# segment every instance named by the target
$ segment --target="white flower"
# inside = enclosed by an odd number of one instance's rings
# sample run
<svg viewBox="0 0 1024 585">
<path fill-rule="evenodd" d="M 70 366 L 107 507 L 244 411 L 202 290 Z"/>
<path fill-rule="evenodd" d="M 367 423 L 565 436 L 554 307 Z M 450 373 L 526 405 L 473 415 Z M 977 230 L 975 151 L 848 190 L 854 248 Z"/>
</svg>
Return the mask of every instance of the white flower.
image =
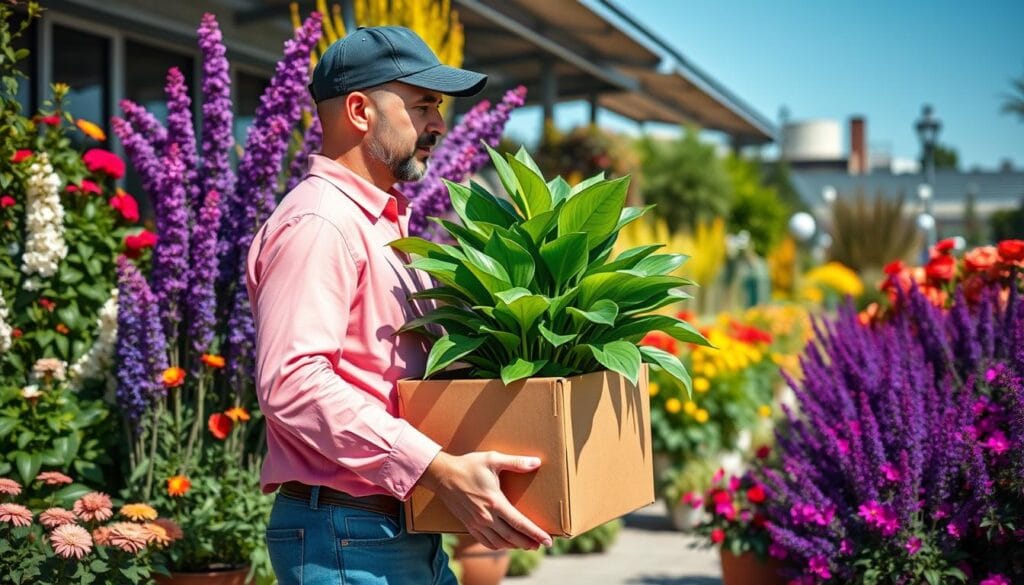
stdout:
<svg viewBox="0 0 1024 585">
<path fill-rule="evenodd" d="M 116 385 L 116 378 L 110 374 L 113 370 L 112 365 L 117 334 L 118 296 L 117 288 L 111 290 L 111 296 L 99 311 L 96 325 L 98 334 L 89 352 L 82 356 L 70 369 L 71 387 L 76 391 L 81 389 L 86 380 L 107 380 L 109 386 L 112 381 Z"/>
<path fill-rule="evenodd" d="M 7 322 L 8 314 L 8 310 L 2 293 L 0 293 L 0 354 L 9 351 L 12 345 L 12 328 Z"/>
<path fill-rule="evenodd" d="M 59 190 L 62 182 L 49 163 L 46 153 L 39 153 L 37 162 L 31 164 L 29 176 L 26 181 L 26 228 L 27 234 L 21 269 L 24 274 L 31 276 L 24 282 L 24 288 L 29 291 L 38 290 L 43 285 L 33 274 L 46 278 L 52 277 L 57 272 L 59 263 L 67 254 L 68 250 L 63 234 L 64 211 L 60 201 Z"/>
<path fill-rule="evenodd" d="M 28 400 L 33 400 L 39 398 L 43 393 L 39 390 L 39 385 L 30 385 L 22 388 L 21 393 L 23 397 Z"/>
</svg>

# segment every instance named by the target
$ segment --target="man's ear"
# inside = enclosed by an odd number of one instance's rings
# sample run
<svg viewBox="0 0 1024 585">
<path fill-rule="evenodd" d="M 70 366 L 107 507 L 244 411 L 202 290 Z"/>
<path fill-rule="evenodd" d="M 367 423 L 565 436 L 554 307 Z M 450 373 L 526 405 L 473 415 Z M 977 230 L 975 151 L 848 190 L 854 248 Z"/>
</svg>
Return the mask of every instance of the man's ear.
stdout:
<svg viewBox="0 0 1024 585">
<path fill-rule="evenodd" d="M 368 132 L 370 118 L 376 114 L 374 104 L 367 94 L 359 91 L 354 91 L 347 95 L 345 99 L 345 115 L 353 126 L 357 129 L 363 132 Z"/>
</svg>

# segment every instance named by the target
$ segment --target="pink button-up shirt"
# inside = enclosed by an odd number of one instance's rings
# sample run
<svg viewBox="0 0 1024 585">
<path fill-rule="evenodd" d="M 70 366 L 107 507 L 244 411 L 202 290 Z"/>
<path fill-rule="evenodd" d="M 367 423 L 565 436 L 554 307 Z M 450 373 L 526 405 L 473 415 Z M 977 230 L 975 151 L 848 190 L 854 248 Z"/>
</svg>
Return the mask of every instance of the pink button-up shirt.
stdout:
<svg viewBox="0 0 1024 585">
<path fill-rule="evenodd" d="M 430 306 L 408 301 L 406 296 L 429 285 L 425 278 L 403 266 L 407 260 L 386 244 L 407 234 L 408 208 L 406 200 L 396 191 L 385 192 L 328 157 L 312 155 L 308 176 L 285 197 L 256 235 L 247 258 L 247 287 L 256 326 L 256 385 L 260 407 L 265 416 L 268 450 L 261 474 L 262 490 L 268 494 L 287 480 L 330 487 L 357 496 L 387 493 L 404 500 L 441 447 L 398 417 L 397 379 L 422 376 L 428 349 L 423 338 L 394 332 Z"/>
</svg>

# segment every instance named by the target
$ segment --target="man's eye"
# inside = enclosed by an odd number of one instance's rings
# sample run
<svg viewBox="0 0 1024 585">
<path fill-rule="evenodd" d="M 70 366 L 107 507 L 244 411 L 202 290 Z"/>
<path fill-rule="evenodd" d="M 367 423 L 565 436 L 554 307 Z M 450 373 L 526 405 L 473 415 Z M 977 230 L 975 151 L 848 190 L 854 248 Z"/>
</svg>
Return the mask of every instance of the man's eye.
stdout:
<svg viewBox="0 0 1024 585">
<path fill-rule="evenodd" d="M 429 109 L 429 107 L 427 106 L 418 106 L 414 109 L 416 109 L 423 113 L 427 113 Z"/>
</svg>

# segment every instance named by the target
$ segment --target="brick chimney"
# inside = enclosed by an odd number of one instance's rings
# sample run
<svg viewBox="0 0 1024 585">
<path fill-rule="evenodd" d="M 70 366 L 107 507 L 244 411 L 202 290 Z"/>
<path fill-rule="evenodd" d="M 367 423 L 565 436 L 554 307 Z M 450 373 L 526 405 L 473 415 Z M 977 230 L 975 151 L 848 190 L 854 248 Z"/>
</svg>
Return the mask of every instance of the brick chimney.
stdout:
<svg viewBox="0 0 1024 585">
<path fill-rule="evenodd" d="M 864 116 L 855 116 L 850 118 L 849 134 L 850 136 L 850 146 L 848 164 L 848 172 L 853 175 L 867 174 L 870 170 L 869 166 L 868 153 L 866 138 L 866 122 Z"/>
</svg>

